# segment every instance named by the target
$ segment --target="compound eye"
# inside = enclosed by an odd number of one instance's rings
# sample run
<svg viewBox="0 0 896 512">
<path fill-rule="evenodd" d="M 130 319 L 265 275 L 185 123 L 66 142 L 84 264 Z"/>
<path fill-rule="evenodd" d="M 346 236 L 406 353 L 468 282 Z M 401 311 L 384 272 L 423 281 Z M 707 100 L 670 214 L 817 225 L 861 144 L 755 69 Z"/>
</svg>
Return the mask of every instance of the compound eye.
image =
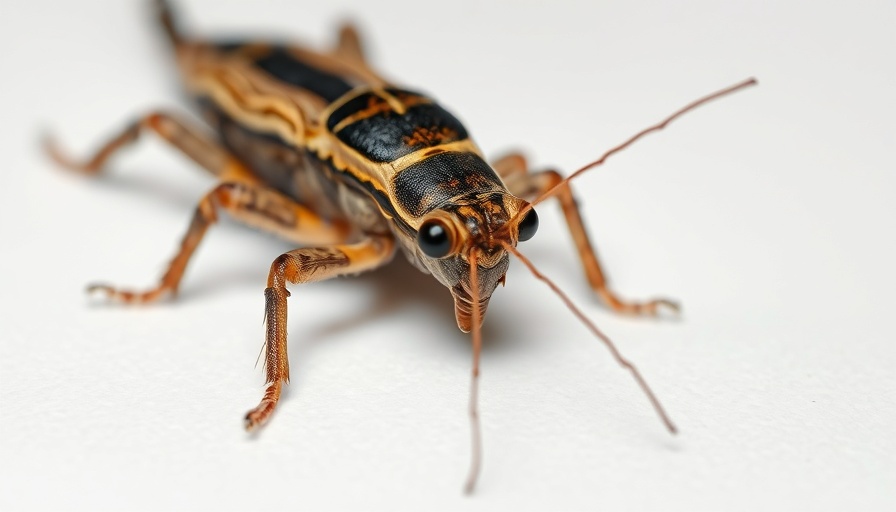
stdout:
<svg viewBox="0 0 896 512">
<path fill-rule="evenodd" d="M 453 245 L 450 234 L 445 226 L 441 223 L 437 221 L 432 220 L 424 223 L 419 230 L 417 238 L 417 242 L 423 253 L 432 258 L 442 258 L 450 254 Z"/>
<path fill-rule="evenodd" d="M 519 241 L 526 241 L 532 238 L 537 231 L 539 223 L 538 217 L 534 209 L 530 209 L 518 226 L 518 237 Z"/>
</svg>

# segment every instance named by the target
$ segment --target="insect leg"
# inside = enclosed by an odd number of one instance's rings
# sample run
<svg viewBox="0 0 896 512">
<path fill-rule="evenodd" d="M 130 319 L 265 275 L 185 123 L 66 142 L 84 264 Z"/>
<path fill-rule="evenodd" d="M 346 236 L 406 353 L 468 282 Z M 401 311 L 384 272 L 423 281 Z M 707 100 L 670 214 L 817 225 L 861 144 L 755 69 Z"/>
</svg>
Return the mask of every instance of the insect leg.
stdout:
<svg viewBox="0 0 896 512">
<path fill-rule="evenodd" d="M 211 224 L 216 223 L 219 210 L 224 210 L 237 220 L 257 228 L 270 232 L 297 243 L 329 244 L 345 241 L 350 234 L 350 227 L 344 222 L 327 222 L 310 210 L 275 191 L 262 186 L 246 183 L 226 182 L 218 185 L 201 199 L 179 249 L 156 287 L 142 292 L 122 290 L 106 285 L 91 285 L 88 290 L 103 292 L 111 299 L 127 303 L 145 303 L 154 301 L 168 294 L 175 295 L 189 260 Z"/>
<path fill-rule="evenodd" d="M 519 153 L 510 153 L 494 161 L 492 166 L 507 186 L 512 193 L 516 194 L 515 190 L 520 188 L 519 181 L 528 179 L 529 171 L 527 161 L 523 155 Z"/>
<path fill-rule="evenodd" d="M 619 313 L 639 315 L 656 315 L 662 306 L 676 311 L 680 308 L 676 303 L 667 299 L 657 299 L 644 302 L 625 301 L 609 288 L 605 274 L 600 264 L 594 247 L 590 241 L 579 212 L 579 208 L 569 185 L 565 183 L 556 195 L 560 202 L 567 224 L 575 243 L 590 285 L 610 308 Z M 518 154 L 510 154 L 496 161 L 493 166 L 513 194 L 523 198 L 531 199 L 540 195 L 563 181 L 562 176 L 554 170 L 548 170 L 529 174 L 525 158 Z"/>
<path fill-rule="evenodd" d="M 120 150 L 136 142 L 146 129 L 154 132 L 212 174 L 219 176 L 236 172 L 241 178 L 249 176 L 242 165 L 226 150 L 203 133 L 201 129 L 179 119 L 175 115 L 163 112 L 153 112 L 128 125 L 124 130 L 112 138 L 90 157 L 82 161 L 73 160 L 60 150 L 58 146 L 52 138 L 45 139 L 44 146 L 50 157 L 60 165 L 68 169 L 89 175 L 99 174 L 108 160 Z"/>
<path fill-rule="evenodd" d="M 358 63 L 365 63 L 365 53 L 356 28 L 351 24 L 345 24 L 340 28 L 338 42 L 334 54 L 342 58 Z"/>
<path fill-rule="evenodd" d="M 279 399 L 283 383 L 289 380 L 289 371 L 287 353 L 287 298 L 290 294 L 285 287 L 287 283 L 304 283 L 324 280 L 334 277 L 370 270 L 387 263 L 394 255 L 395 240 L 389 235 L 375 235 L 355 244 L 316 248 L 306 248 L 290 251 L 276 258 L 272 264 L 265 293 L 266 302 L 265 309 L 266 326 L 265 365 L 267 387 L 259 405 L 245 415 L 246 430 L 253 430 L 265 423 L 272 414 Z"/>
</svg>

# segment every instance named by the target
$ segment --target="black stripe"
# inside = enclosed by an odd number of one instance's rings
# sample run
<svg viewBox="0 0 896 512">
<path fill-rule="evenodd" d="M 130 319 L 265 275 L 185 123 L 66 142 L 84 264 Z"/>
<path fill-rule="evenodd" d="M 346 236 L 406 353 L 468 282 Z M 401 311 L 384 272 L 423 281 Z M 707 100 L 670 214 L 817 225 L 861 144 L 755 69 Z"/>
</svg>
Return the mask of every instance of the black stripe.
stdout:
<svg viewBox="0 0 896 512">
<path fill-rule="evenodd" d="M 330 116 L 327 122 L 328 129 L 332 132 L 341 121 L 378 103 L 384 106 L 386 110 L 355 122 L 341 129 L 335 134 L 341 141 L 375 162 L 389 162 L 421 149 L 466 139 L 468 134 L 464 126 L 452 114 L 433 102 L 429 102 L 409 107 L 404 114 L 399 114 L 388 107 L 383 99 L 373 93 L 364 93 L 350 100 L 335 110 Z M 396 89 L 386 91 L 400 98 L 413 96 L 420 97 L 418 94 Z"/>
<path fill-rule="evenodd" d="M 305 89 L 321 97 L 327 101 L 332 102 L 351 90 L 352 86 L 339 77 L 311 66 L 299 60 L 284 47 L 276 47 L 268 54 L 256 60 L 255 65 L 276 78 L 294 86 Z"/>
</svg>

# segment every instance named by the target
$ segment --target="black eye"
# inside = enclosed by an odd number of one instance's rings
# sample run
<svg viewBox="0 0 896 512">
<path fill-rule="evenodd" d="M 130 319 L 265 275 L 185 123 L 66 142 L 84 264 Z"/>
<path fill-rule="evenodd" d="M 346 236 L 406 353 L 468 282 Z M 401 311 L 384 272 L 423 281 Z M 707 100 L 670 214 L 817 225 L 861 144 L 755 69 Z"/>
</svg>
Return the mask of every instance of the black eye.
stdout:
<svg viewBox="0 0 896 512">
<path fill-rule="evenodd" d="M 417 241 L 423 253 L 433 258 L 441 258 L 446 256 L 451 252 L 452 244 L 448 231 L 442 224 L 436 221 L 428 221 L 422 225 L 418 233 Z"/>
<path fill-rule="evenodd" d="M 529 210 L 529 211 L 518 225 L 518 237 L 519 241 L 526 241 L 532 238 L 537 231 L 539 223 L 538 217 L 534 209 Z"/>
</svg>

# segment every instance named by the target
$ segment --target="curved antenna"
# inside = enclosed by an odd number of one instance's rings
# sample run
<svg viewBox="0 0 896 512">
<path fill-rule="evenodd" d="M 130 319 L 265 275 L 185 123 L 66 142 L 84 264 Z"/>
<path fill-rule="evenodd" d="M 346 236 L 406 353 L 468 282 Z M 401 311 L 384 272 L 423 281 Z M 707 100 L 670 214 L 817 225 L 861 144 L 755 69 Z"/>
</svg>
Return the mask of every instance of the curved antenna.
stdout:
<svg viewBox="0 0 896 512">
<path fill-rule="evenodd" d="M 469 414 L 471 425 L 471 463 L 464 489 L 465 494 L 472 494 L 481 469 L 482 457 L 482 444 L 478 405 L 478 383 L 481 346 L 481 313 L 479 301 L 478 254 L 474 249 L 469 256 L 471 285 L 473 358 L 469 404 Z M 539 272 L 533 264 L 510 244 L 502 241 L 504 248 L 522 262 L 536 278 L 546 283 L 590 331 L 607 346 L 615 360 L 630 372 L 652 405 L 667 429 L 673 434 L 677 434 L 677 428 L 637 368 L 622 355 L 611 339 L 596 327 L 555 283 Z M 579 169 L 532 201 L 520 210 L 506 226 L 513 225 L 537 204 L 558 192 L 560 188 L 585 172 L 604 163 L 610 156 L 625 149 L 636 141 L 653 132 L 661 130 L 674 120 L 686 113 L 710 101 L 758 83 L 754 77 L 703 97 L 685 106 L 663 120 L 639 132 L 622 143 L 605 152 L 601 157 Z"/>
<path fill-rule="evenodd" d="M 611 339 L 598 329 L 594 323 L 588 319 L 563 291 L 551 280 L 538 271 L 534 265 L 514 247 L 510 243 L 502 242 L 504 248 L 522 262 L 536 278 L 547 284 L 560 298 L 566 305 L 593 334 L 605 344 L 616 361 L 630 372 L 649 400 L 662 421 L 671 434 L 677 434 L 677 428 L 672 421 L 646 381 L 635 366 L 622 355 Z"/>
<path fill-rule="evenodd" d="M 481 469 L 482 449 L 481 430 L 478 411 L 478 382 L 480 357 L 482 341 L 481 334 L 481 317 L 478 274 L 478 253 L 475 249 L 470 252 L 469 260 L 470 270 L 472 313 L 472 331 L 473 357 L 469 405 L 469 413 L 471 425 L 471 463 L 464 489 L 465 494 L 472 494 Z"/>
<path fill-rule="evenodd" d="M 582 167 L 532 201 L 518 212 L 514 220 L 521 218 L 537 204 L 558 192 L 560 188 L 585 172 L 601 165 L 611 156 L 623 150 L 648 134 L 664 129 L 669 123 L 688 112 L 706 103 L 750 86 L 757 85 L 758 81 L 754 78 L 750 78 L 744 81 L 712 93 L 690 103 L 672 114 L 660 122 L 642 130 L 625 141 L 609 150 L 596 160 Z"/>
</svg>

